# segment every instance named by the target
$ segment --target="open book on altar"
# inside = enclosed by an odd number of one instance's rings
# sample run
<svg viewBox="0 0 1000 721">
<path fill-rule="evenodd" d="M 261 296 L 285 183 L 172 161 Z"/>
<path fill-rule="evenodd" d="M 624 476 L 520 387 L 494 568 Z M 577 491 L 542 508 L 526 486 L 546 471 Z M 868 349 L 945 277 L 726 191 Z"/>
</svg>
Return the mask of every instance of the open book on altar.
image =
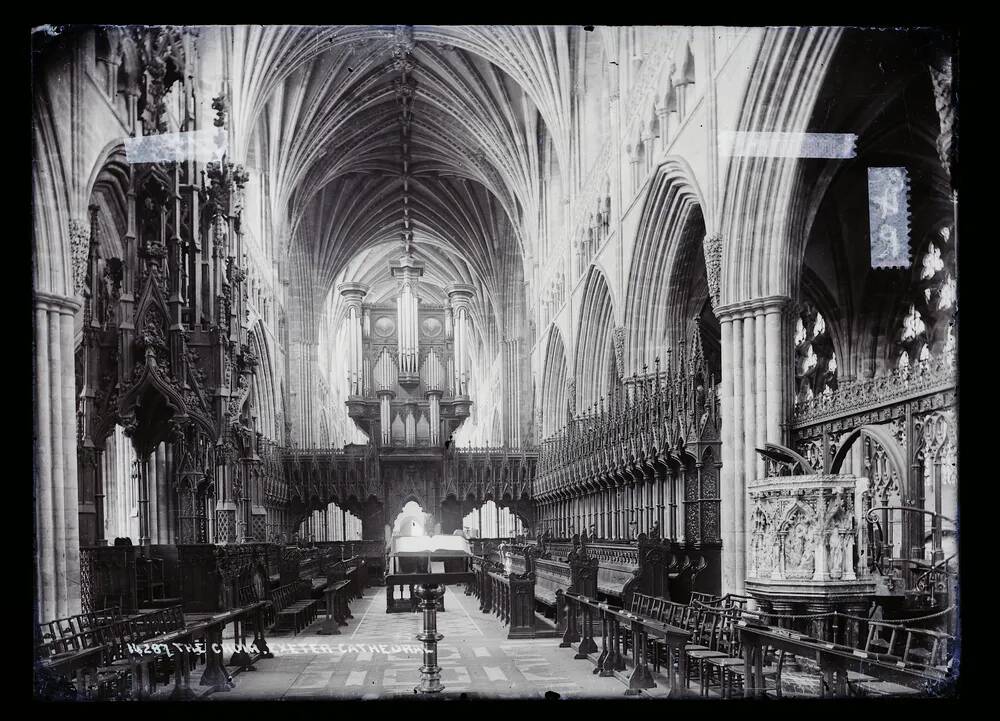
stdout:
<svg viewBox="0 0 1000 721">
<path fill-rule="evenodd" d="M 417 556 L 429 556 L 433 559 L 439 559 L 472 556 L 471 549 L 467 540 L 461 536 L 449 535 L 437 535 L 433 536 L 409 536 L 392 538 L 391 555 L 402 557 Z"/>
</svg>

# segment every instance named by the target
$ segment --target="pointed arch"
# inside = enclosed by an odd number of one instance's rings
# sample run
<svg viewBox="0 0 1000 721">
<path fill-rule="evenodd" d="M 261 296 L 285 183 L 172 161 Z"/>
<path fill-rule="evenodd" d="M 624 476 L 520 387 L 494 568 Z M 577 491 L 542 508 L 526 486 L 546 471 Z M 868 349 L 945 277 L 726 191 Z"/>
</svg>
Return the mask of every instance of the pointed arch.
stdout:
<svg viewBox="0 0 1000 721">
<path fill-rule="evenodd" d="M 561 332 L 557 326 L 553 325 L 549 332 L 543 364 L 543 376 L 541 393 L 543 437 L 549 437 L 565 424 L 567 412 L 567 367 L 565 347 Z"/>
<path fill-rule="evenodd" d="M 685 339 L 688 320 L 697 314 L 709 293 L 704 251 L 705 221 L 702 212 L 702 196 L 689 165 L 678 157 L 669 157 L 657 169 L 644 202 L 632 254 L 625 304 L 625 327 L 627 342 L 625 357 L 626 371 L 635 370 Z"/>
<path fill-rule="evenodd" d="M 831 464 L 831 473 L 839 474 L 853 444 L 858 438 L 867 437 L 872 439 L 883 447 L 891 463 L 895 468 L 898 478 L 902 479 L 907 477 L 904 451 L 897 440 L 886 427 L 875 425 L 864 425 L 853 430 L 845 437 L 841 441 L 837 451 Z"/>
<path fill-rule="evenodd" d="M 578 408 L 584 408 L 597 402 L 599 397 L 607 392 L 609 378 L 616 376 L 613 340 L 615 310 L 607 281 L 603 272 L 594 265 L 589 270 L 585 282 L 579 318 L 574 374 L 577 390 Z"/>
<path fill-rule="evenodd" d="M 726 170 L 724 194 L 719 213 L 725 224 L 722 228 L 721 306 L 748 299 L 777 295 L 794 297 L 793 290 L 805 240 L 803 230 L 805 211 L 797 189 L 802 180 L 803 170 L 809 160 L 797 158 L 732 155 Z M 737 130 L 753 132 L 806 132 L 818 96 L 844 29 L 830 27 L 799 27 L 765 29 L 747 86 Z"/>
</svg>

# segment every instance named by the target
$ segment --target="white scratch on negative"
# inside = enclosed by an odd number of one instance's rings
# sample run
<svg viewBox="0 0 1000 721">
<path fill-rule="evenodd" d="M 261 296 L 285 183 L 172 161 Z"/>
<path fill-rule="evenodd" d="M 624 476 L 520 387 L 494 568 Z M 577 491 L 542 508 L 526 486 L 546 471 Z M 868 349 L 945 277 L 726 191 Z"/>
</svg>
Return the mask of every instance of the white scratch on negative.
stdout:
<svg viewBox="0 0 1000 721">
<path fill-rule="evenodd" d="M 357 632 L 363 624 L 367 616 L 371 609 L 375 604 L 377 596 L 372 599 L 372 600 L 362 617 L 361 621 L 359 622 L 357 626 L 351 634 L 351 639 L 355 636 Z"/>
<path fill-rule="evenodd" d="M 485 635 L 472 618 L 464 604 L 459 601 L 457 596 L 453 602 L 461 606 L 465 614 L 481 637 Z M 454 594 L 449 587 L 446 587 L 447 591 L 454 596 Z"/>
</svg>

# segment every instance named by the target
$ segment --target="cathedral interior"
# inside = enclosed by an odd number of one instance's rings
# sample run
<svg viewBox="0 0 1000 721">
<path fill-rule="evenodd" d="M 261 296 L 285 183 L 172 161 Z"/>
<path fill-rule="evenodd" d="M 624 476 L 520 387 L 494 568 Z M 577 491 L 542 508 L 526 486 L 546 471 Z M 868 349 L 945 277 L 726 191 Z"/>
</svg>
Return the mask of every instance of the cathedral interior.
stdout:
<svg viewBox="0 0 1000 721">
<path fill-rule="evenodd" d="M 34 474 L 34 691 L 36 700 L 250 700 L 414 697 L 558 698 L 935 697 L 954 695 L 959 672 L 957 415 L 957 36 L 947 31 L 824 27 L 258 26 L 44 26 L 31 31 Z"/>
</svg>

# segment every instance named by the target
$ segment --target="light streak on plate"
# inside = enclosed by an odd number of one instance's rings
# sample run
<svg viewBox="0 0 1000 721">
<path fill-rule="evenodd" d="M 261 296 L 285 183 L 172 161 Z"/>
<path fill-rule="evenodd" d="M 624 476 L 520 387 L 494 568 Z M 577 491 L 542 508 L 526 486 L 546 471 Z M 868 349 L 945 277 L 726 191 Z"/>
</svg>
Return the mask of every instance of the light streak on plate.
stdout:
<svg viewBox="0 0 1000 721">
<path fill-rule="evenodd" d="M 850 133 L 769 132 L 735 131 L 719 131 L 719 154 L 724 157 L 763 157 L 849 159 L 856 156 L 857 135 Z"/>
<path fill-rule="evenodd" d="M 176 162 L 192 161 L 206 163 L 212 161 L 220 161 L 227 149 L 228 137 L 225 128 L 213 128 L 194 131 L 161 134 L 131 138 L 126 138 L 124 142 L 127 160 L 130 164 L 141 163 Z"/>
</svg>

